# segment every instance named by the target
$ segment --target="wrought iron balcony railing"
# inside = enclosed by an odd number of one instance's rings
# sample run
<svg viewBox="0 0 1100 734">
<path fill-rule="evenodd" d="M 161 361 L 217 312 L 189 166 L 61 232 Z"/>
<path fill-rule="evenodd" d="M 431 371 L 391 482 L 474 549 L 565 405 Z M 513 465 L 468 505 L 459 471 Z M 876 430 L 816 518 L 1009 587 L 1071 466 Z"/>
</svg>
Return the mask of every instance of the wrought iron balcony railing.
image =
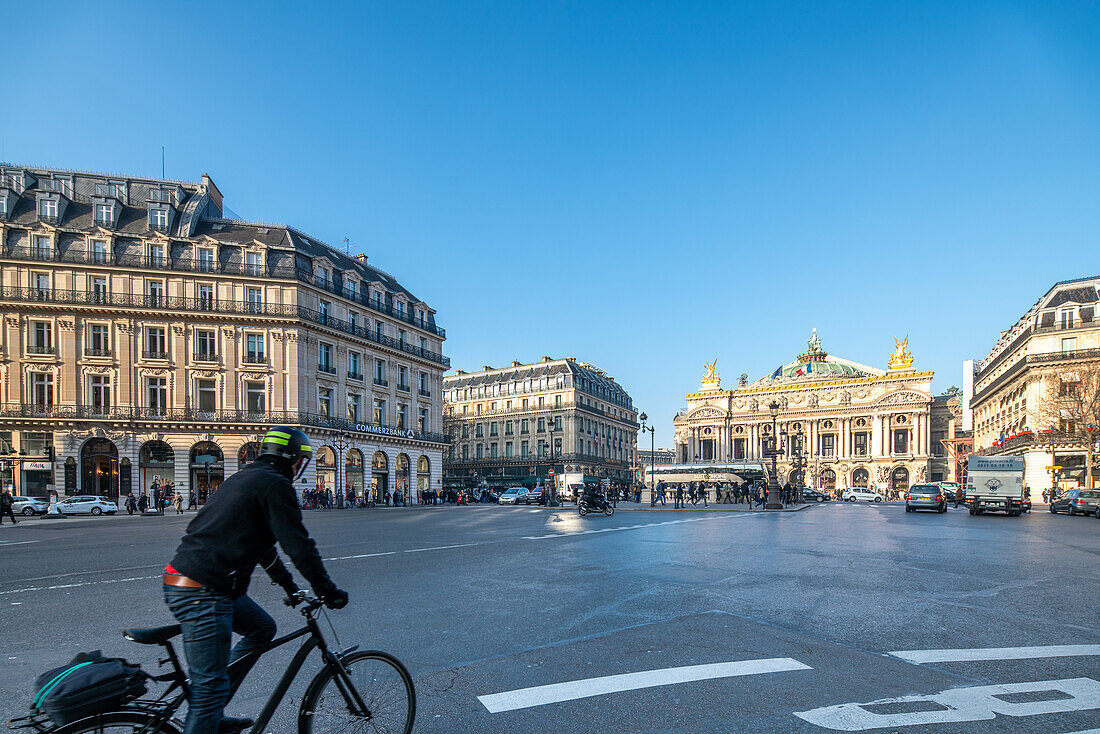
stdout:
<svg viewBox="0 0 1100 734">
<path fill-rule="evenodd" d="M 28 354 L 37 355 L 51 355 L 55 354 L 55 348 L 51 345 L 28 345 L 27 350 Z"/>
<path fill-rule="evenodd" d="M 9 301 L 40 302 L 67 305 L 111 306 L 132 309 L 155 309 L 173 311 L 202 311 L 233 314 L 246 314 L 297 318 L 344 332 L 365 340 L 449 367 L 450 358 L 406 343 L 402 345 L 397 339 L 376 333 L 361 326 L 352 326 L 350 322 L 321 315 L 319 311 L 292 304 L 265 304 L 209 298 L 190 298 L 174 296 L 124 294 L 106 293 L 102 291 L 76 291 L 6 286 L 0 289 L 0 299 Z"/>
<path fill-rule="evenodd" d="M 108 408 L 101 406 L 8 404 L 0 406 L 0 417 L 11 419 L 77 419 L 121 421 L 178 422 L 196 421 L 206 424 L 297 425 L 354 433 L 390 436 L 396 438 L 446 444 L 446 437 L 441 433 L 424 432 L 371 423 L 357 422 L 342 418 L 297 411 L 279 411 L 251 412 L 244 410 L 202 410 L 195 408 L 160 408 L 116 406 Z"/>
<path fill-rule="evenodd" d="M 85 347 L 84 353 L 86 357 L 111 357 L 113 352 L 109 347 Z"/>
</svg>

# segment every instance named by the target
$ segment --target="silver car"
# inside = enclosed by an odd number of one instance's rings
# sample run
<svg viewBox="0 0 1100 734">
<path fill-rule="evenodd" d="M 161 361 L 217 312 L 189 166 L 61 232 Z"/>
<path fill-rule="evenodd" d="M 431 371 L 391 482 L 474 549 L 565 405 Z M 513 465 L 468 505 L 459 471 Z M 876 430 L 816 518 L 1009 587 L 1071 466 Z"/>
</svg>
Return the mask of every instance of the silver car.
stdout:
<svg viewBox="0 0 1100 734">
<path fill-rule="evenodd" d="M 22 496 L 16 496 L 11 499 L 13 499 L 12 512 L 28 516 L 32 516 L 36 514 L 46 514 L 48 507 L 48 502 L 41 498 Z"/>
<path fill-rule="evenodd" d="M 517 505 L 521 503 L 531 505 L 531 499 L 529 491 L 522 487 L 510 487 L 503 492 L 498 500 L 498 504 L 512 504 Z"/>
<path fill-rule="evenodd" d="M 62 515 L 82 514 L 100 515 L 104 514 L 113 515 L 118 511 L 118 505 L 104 497 L 88 496 L 74 496 L 57 503 L 56 508 Z"/>
<path fill-rule="evenodd" d="M 929 484 L 923 485 L 912 485 L 905 497 L 905 509 L 907 513 L 919 510 L 933 510 L 939 513 L 945 513 L 947 509 L 946 497 L 939 485 Z"/>
</svg>

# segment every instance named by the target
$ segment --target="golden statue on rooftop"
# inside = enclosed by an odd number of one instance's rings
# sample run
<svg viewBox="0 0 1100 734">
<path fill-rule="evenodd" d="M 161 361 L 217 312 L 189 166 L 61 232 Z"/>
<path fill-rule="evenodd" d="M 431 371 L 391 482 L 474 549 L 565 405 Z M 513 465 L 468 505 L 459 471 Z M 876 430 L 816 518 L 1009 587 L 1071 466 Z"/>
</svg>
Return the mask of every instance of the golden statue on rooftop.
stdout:
<svg viewBox="0 0 1100 734">
<path fill-rule="evenodd" d="M 716 369 L 717 357 L 713 362 L 705 364 L 705 369 L 706 371 L 702 381 L 703 385 L 720 385 L 720 376 Z"/>
<path fill-rule="evenodd" d="M 895 352 L 888 360 L 888 367 L 892 370 L 909 369 L 912 365 L 914 360 L 907 348 L 909 339 L 908 335 L 902 340 L 898 340 L 895 336 Z"/>
</svg>

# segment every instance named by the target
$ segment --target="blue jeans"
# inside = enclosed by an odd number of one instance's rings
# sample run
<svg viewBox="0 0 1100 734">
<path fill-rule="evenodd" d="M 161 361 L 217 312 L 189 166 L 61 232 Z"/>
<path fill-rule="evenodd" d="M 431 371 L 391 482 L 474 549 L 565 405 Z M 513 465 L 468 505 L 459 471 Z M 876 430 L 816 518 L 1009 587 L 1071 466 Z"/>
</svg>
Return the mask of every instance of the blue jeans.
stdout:
<svg viewBox="0 0 1100 734">
<path fill-rule="evenodd" d="M 255 662 L 255 658 L 242 664 L 231 677 L 227 669 L 230 663 L 264 646 L 275 637 L 276 626 L 274 620 L 248 596 L 237 598 L 205 588 L 190 589 L 165 585 L 164 590 L 165 600 L 171 612 L 182 627 L 183 650 L 188 664 L 190 695 L 184 734 L 216 734 L 222 713 L 232 693 Z M 242 635 L 242 639 L 230 650 L 232 631 Z"/>
</svg>

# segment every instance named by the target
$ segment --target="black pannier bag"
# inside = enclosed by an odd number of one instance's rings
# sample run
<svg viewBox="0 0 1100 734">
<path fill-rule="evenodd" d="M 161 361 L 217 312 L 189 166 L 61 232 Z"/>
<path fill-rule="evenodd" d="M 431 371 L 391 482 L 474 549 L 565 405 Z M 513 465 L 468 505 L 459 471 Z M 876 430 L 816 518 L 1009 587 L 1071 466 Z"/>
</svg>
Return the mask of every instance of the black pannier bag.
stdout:
<svg viewBox="0 0 1100 734">
<path fill-rule="evenodd" d="M 45 713 L 55 725 L 64 725 L 85 717 L 108 712 L 146 693 L 146 674 L 136 665 L 119 658 L 104 658 L 99 650 L 89 653 L 79 653 L 69 664 L 44 673 L 36 679 L 36 694 L 31 705 L 32 713 Z"/>
</svg>

